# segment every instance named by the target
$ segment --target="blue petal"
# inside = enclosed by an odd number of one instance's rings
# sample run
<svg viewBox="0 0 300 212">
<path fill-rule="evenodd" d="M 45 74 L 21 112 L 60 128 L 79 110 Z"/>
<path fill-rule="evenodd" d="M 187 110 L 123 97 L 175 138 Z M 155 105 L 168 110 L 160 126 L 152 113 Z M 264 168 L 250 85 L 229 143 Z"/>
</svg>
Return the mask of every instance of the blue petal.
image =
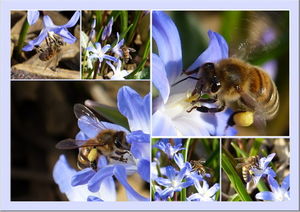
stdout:
<svg viewBox="0 0 300 212">
<path fill-rule="evenodd" d="M 101 121 L 101 122 L 105 127 L 105 129 L 112 129 L 118 131 L 124 131 L 126 134 L 130 132 L 125 128 L 119 125 L 107 122 Z"/>
<path fill-rule="evenodd" d="M 219 192 L 220 186 L 218 183 L 215 183 L 206 193 L 206 195 L 210 196 L 208 197 L 213 197 L 218 190 Z"/>
<path fill-rule="evenodd" d="M 79 131 L 75 137 L 75 140 L 87 140 L 90 138 L 88 136 L 81 131 Z"/>
<path fill-rule="evenodd" d="M 67 198 L 71 201 L 86 201 L 88 196 L 93 194 L 89 192 L 86 185 L 77 186 L 75 187 L 71 186 L 71 180 L 72 176 L 77 172 L 74 169 L 69 166 L 64 155 L 61 155 L 55 165 L 53 171 L 53 176 L 54 180 L 59 186 L 59 188 L 61 192 L 66 194 Z"/>
<path fill-rule="evenodd" d="M 118 108 L 121 113 L 128 119 L 128 121 L 131 131 L 136 131 L 141 130 L 145 133 L 150 133 L 150 95 L 148 95 L 143 98 L 134 90 L 127 86 L 123 86 L 123 87 L 119 89 L 117 98 L 118 100 Z"/>
<path fill-rule="evenodd" d="M 102 48 L 102 52 L 105 53 L 112 47 L 108 44 L 106 45 Z"/>
<path fill-rule="evenodd" d="M 113 176 L 113 172 L 114 168 L 113 166 L 108 166 L 110 167 L 105 167 L 101 169 L 92 177 L 88 183 L 88 188 L 91 192 L 95 192 L 99 191 L 101 183 L 107 178 Z"/>
<path fill-rule="evenodd" d="M 167 166 L 166 169 L 166 174 L 167 178 L 171 180 L 171 182 L 174 178 L 175 180 L 176 174 L 175 168 L 171 166 Z"/>
<path fill-rule="evenodd" d="M 273 153 L 269 155 L 265 158 L 266 157 L 264 157 L 260 159 L 260 165 L 262 169 L 266 169 L 269 164 L 275 156 L 276 154 L 277 153 Z"/>
<path fill-rule="evenodd" d="M 181 169 L 176 177 L 176 178 L 178 181 L 182 181 L 182 180 L 185 176 L 187 171 L 187 167 L 183 167 L 185 168 Z"/>
<path fill-rule="evenodd" d="M 128 193 L 129 193 L 131 197 L 135 198 L 135 200 L 142 201 L 148 201 L 148 198 L 146 198 L 142 196 L 133 189 L 128 183 L 126 177 L 126 170 L 124 166 L 120 165 L 116 165 L 114 171 L 114 175 L 118 180 L 125 188 Z"/>
<path fill-rule="evenodd" d="M 152 119 L 152 135 L 155 136 L 176 136 L 177 134 L 176 130 L 170 117 L 164 114 L 160 111 L 158 111 L 154 113 Z"/>
<path fill-rule="evenodd" d="M 179 35 L 177 28 L 174 23 L 168 15 L 161 11 L 153 11 L 152 16 L 153 17 L 152 34 L 157 46 L 159 53 L 160 58 L 161 58 L 165 65 L 165 68 L 169 82 L 169 84 L 173 84 L 176 78 L 182 71 L 182 58 L 181 43 Z"/>
<path fill-rule="evenodd" d="M 46 29 L 49 29 L 57 27 L 52 21 L 52 19 L 47 15 L 46 14 L 43 18 L 43 23 Z"/>
<path fill-rule="evenodd" d="M 27 20 L 29 24 L 29 25 L 33 25 L 38 20 L 39 16 L 39 11 L 37 10 L 31 10 L 27 12 Z"/>
<path fill-rule="evenodd" d="M 289 175 L 285 177 L 281 185 L 281 188 L 287 191 L 290 187 L 290 175 Z"/>
<path fill-rule="evenodd" d="M 190 179 L 187 180 L 187 181 L 180 184 L 181 189 L 182 188 L 186 188 L 190 186 L 194 185 L 194 181 Z"/>
<path fill-rule="evenodd" d="M 85 168 L 87 169 L 84 169 L 78 172 L 73 176 L 71 181 L 71 185 L 74 186 L 80 185 L 87 184 L 90 179 L 94 176 L 96 172 L 90 168 Z"/>
<path fill-rule="evenodd" d="M 280 192 L 280 187 L 278 183 L 273 177 L 269 175 L 268 177 L 268 181 L 271 189 L 273 191 L 271 192 L 278 193 Z"/>
<path fill-rule="evenodd" d="M 68 163 L 67 164 L 66 158 L 64 155 L 60 155 L 59 159 L 56 163 L 53 170 L 53 176 L 55 183 L 59 185 L 59 188 L 62 193 L 65 193 L 71 190 L 72 188 L 70 181 L 72 177 L 76 172 L 75 169 L 71 168 Z"/>
<path fill-rule="evenodd" d="M 28 42 L 28 45 L 25 46 L 21 49 L 24 51 L 29 51 L 33 50 L 34 46 L 40 45 L 46 37 L 47 35 L 47 31 L 43 29 L 40 33 L 38 37 L 33 40 Z"/>
<path fill-rule="evenodd" d="M 165 189 L 160 193 L 161 198 L 163 199 L 167 199 L 169 197 L 173 197 L 174 193 L 174 191 L 173 187 L 169 187 Z"/>
<path fill-rule="evenodd" d="M 174 155 L 174 160 L 178 166 L 179 168 L 183 168 L 185 163 L 184 162 L 183 155 L 180 153 Z"/>
<path fill-rule="evenodd" d="M 118 59 L 112 56 L 108 55 L 104 55 L 103 58 L 109 60 L 116 62 L 118 61 Z"/>
<path fill-rule="evenodd" d="M 88 201 L 97 202 L 102 202 L 103 200 L 95 196 L 88 196 L 87 201 L 90 202 Z"/>
<path fill-rule="evenodd" d="M 150 181 L 150 162 L 149 160 L 145 160 L 143 159 L 138 162 L 138 167 L 137 167 L 139 175 L 140 175 L 143 180 L 149 183 Z"/>
<path fill-rule="evenodd" d="M 131 144 L 131 148 L 130 150 L 133 154 L 136 159 L 145 159 L 150 161 L 150 136 L 151 135 L 142 133 L 142 131 L 135 131 L 126 136 L 127 142 Z"/>
<path fill-rule="evenodd" d="M 152 81 L 154 85 L 159 91 L 164 103 L 166 103 L 168 99 L 170 92 L 170 87 L 165 69 L 165 66 L 163 62 L 159 57 L 158 55 L 154 54 L 152 54 L 152 63 L 153 79 Z"/>
<path fill-rule="evenodd" d="M 78 39 L 70 33 L 67 29 L 63 28 L 58 28 L 52 31 L 54 31 L 54 32 L 62 37 L 64 41 L 65 42 L 69 44 L 75 43 L 74 42 Z"/>
<path fill-rule="evenodd" d="M 255 195 L 256 199 L 271 201 L 273 201 L 277 198 L 275 198 L 273 193 L 268 191 L 266 191 L 258 193 Z"/>
<path fill-rule="evenodd" d="M 74 26 L 77 22 L 80 16 L 80 11 L 76 11 L 68 22 L 67 24 L 63 25 L 60 26 L 64 28 L 69 28 Z"/>
<path fill-rule="evenodd" d="M 186 71 L 190 71 L 194 70 L 198 68 L 203 64 L 207 62 L 216 62 L 222 59 L 227 58 L 228 58 L 228 46 L 224 38 L 219 34 L 215 32 L 213 32 L 209 30 L 208 33 L 210 40 L 208 48 L 201 54 L 200 55 L 195 61 Z"/>
<path fill-rule="evenodd" d="M 162 186 L 167 187 L 171 186 L 171 181 L 168 179 L 160 177 L 158 177 L 155 179 L 156 183 L 157 183 Z"/>
</svg>

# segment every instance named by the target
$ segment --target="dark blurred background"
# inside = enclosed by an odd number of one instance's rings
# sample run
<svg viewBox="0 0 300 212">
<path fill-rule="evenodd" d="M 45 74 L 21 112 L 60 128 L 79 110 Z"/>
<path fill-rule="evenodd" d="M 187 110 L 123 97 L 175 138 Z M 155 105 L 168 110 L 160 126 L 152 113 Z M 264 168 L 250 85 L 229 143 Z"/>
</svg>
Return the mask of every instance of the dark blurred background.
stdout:
<svg viewBox="0 0 300 212">
<path fill-rule="evenodd" d="M 55 144 L 61 140 L 67 138 L 74 138 L 78 131 L 77 121 L 73 111 L 73 105 L 76 103 L 84 104 L 85 100 L 90 99 L 105 105 L 116 107 L 116 97 L 119 88 L 125 85 L 129 86 L 143 96 L 149 93 L 149 82 L 96 82 L 88 81 L 84 82 L 74 81 L 26 81 L 12 81 L 11 84 L 11 201 L 42 201 L 67 200 L 65 196 L 61 194 L 57 186 L 52 178 L 52 170 L 60 154 L 65 154 L 68 160 L 75 169 L 78 150 L 64 151 L 55 149 Z M 137 179 L 133 176 L 131 180 L 137 182 Z M 120 201 L 123 197 L 118 197 Z"/>
</svg>

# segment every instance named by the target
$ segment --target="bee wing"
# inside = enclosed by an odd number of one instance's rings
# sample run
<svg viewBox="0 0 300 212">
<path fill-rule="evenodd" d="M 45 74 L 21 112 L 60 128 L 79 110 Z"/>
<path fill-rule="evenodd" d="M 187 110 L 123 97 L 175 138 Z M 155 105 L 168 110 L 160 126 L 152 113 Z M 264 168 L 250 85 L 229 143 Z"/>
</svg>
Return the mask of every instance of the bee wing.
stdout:
<svg viewBox="0 0 300 212">
<path fill-rule="evenodd" d="M 56 148 L 59 149 L 75 149 L 83 147 L 96 146 L 104 146 L 96 142 L 89 140 L 77 140 L 69 138 L 67 139 L 65 139 L 56 144 Z"/>
<path fill-rule="evenodd" d="M 87 141 L 88 140 L 77 140 L 69 138 L 67 139 L 65 139 L 56 144 L 56 148 L 59 149 L 74 149 L 79 148 L 84 145 Z"/>
<path fill-rule="evenodd" d="M 77 119 L 78 119 L 78 123 L 79 127 L 87 136 L 91 138 L 96 137 L 99 132 L 105 129 L 110 129 L 110 126 L 104 122 L 100 122 L 99 120 L 92 111 L 85 106 L 81 104 L 75 104 L 74 107 L 74 113 Z"/>
<path fill-rule="evenodd" d="M 238 169 L 242 168 L 245 164 L 246 163 L 238 163 L 235 168 Z"/>
<path fill-rule="evenodd" d="M 135 52 L 137 51 L 133 48 L 129 48 L 127 49 L 131 52 Z"/>
</svg>

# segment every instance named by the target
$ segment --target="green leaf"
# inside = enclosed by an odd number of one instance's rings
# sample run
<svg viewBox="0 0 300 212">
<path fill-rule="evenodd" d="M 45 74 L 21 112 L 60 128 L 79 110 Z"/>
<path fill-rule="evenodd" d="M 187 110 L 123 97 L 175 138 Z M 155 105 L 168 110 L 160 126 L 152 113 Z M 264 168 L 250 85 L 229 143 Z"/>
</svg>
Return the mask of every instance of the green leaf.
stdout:
<svg viewBox="0 0 300 212">
<path fill-rule="evenodd" d="M 129 79 L 135 79 L 135 74 L 141 71 L 142 71 L 142 68 L 143 70 L 145 64 L 147 60 L 147 58 L 143 59 L 136 69 L 124 78 Z"/>
<path fill-rule="evenodd" d="M 101 104 L 91 101 L 87 101 L 86 104 L 89 107 L 93 109 L 106 119 L 115 124 L 117 124 L 126 128 L 127 129 L 129 129 L 129 125 L 127 119 L 119 112 L 117 108 L 116 108 Z"/>
<path fill-rule="evenodd" d="M 122 10 L 120 13 L 120 23 L 121 21 L 120 26 L 120 30 L 121 34 L 123 32 L 127 29 L 128 23 L 128 11 Z"/>
<path fill-rule="evenodd" d="M 135 11 L 135 14 L 134 19 L 132 23 L 132 27 L 129 33 L 128 34 L 126 41 L 126 44 L 129 45 L 130 45 L 134 37 L 137 25 L 142 13 L 142 11 Z"/>
<path fill-rule="evenodd" d="M 262 144 L 262 142 L 265 140 L 262 138 L 255 138 L 255 140 L 253 142 L 252 146 L 250 150 L 249 156 L 253 156 L 258 155 L 259 151 L 260 153 L 260 148 Z"/>
<path fill-rule="evenodd" d="M 222 167 L 229 179 L 233 186 L 233 187 L 235 190 L 239 195 L 242 201 L 253 201 L 247 192 L 247 191 L 244 184 L 233 166 L 232 165 L 229 159 L 225 153 L 223 153 L 222 156 Z"/>
<path fill-rule="evenodd" d="M 231 142 L 232 147 L 233 146 L 237 153 L 238 156 L 239 154 L 242 155 L 243 158 L 247 158 L 248 156 L 248 154 L 244 151 L 239 148 L 234 142 Z"/>
</svg>

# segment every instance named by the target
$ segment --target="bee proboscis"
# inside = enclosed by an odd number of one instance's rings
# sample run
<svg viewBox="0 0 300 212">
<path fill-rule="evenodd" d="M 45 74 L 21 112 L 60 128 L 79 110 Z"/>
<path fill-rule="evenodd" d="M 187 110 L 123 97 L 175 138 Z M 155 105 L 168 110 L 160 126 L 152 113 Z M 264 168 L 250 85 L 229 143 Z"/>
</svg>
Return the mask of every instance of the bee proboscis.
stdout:
<svg viewBox="0 0 300 212">
<path fill-rule="evenodd" d="M 61 149 L 75 149 L 79 148 L 78 158 L 77 165 L 79 169 L 83 169 L 89 167 L 97 171 L 97 164 L 98 160 L 101 155 L 106 156 L 110 164 L 120 163 L 135 164 L 135 159 L 130 151 L 130 148 L 126 140 L 126 132 L 110 129 L 110 123 L 104 122 L 100 122 L 93 112 L 85 106 L 81 104 L 74 104 L 74 112 L 77 118 L 83 122 L 86 126 L 86 127 L 91 129 L 91 131 L 96 131 L 96 136 L 87 140 L 77 140 L 69 138 L 61 141 L 57 143 L 56 148 Z"/>
</svg>

